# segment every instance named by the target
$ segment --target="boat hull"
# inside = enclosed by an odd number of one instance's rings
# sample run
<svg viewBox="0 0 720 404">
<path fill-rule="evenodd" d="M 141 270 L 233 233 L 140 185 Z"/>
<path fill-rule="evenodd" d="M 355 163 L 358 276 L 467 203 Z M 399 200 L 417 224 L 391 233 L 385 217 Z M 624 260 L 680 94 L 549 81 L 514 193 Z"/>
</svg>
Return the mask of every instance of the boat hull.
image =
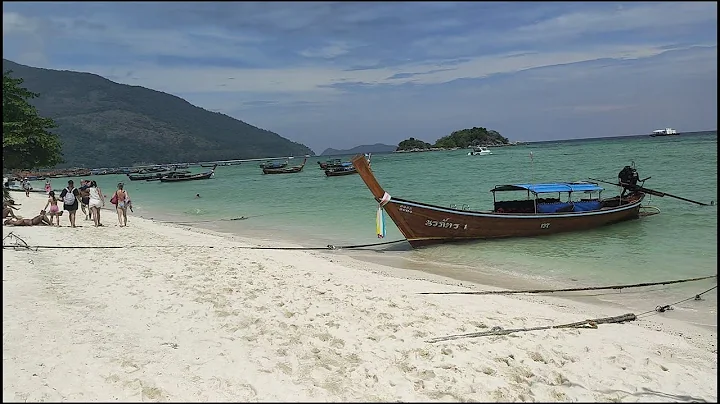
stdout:
<svg viewBox="0 0 720 404">
<path fill-rule="evenodd" d="M 357 174 L 357 170 L 336 170 L 338 171 L 330 170 L 325 170 L 325 175 L 329 177 L 338 176 L 344 176 L 348 175 Z"/>
<path fill-rule="evenodd" d="M 533 237 L 566 232 L 582 231 L 639 218 L 642 195 L 635 202 L 613 208 L 590 212 L 538 214 L 509 214 L 490 212 L 479 212 L 445 208 L 407 200 L 393 199 L 385 205 L 384 209 L 410 244 L 415 248 L 440 243 L 516 237 Z"/>
</svg>

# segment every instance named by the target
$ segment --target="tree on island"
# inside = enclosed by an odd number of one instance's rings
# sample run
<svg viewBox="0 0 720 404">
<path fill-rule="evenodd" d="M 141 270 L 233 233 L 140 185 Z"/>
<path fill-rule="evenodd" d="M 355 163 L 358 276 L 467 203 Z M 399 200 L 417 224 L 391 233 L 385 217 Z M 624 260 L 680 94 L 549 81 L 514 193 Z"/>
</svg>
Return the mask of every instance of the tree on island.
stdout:
<svg viewBox="0 0 720 404">
<path fill-rule="evenodd" d="M 444 149 L 459 148 L 466 148 L 472 146 L 484 146 L 501 145 L 509 144 L 509 140 L 501 135 L 495 130 L 489 130 L 483 127 L 472 127 L 474 128 L 456 131 L 437 140 L 434 145 L 412 138 L 400 142 L 397 150 L 410 150 L 415 148 L 419 149 L 440 148 Z"/>
<path fill-rule="evenodd" d="M 43 167 L 51 167 L 62 162 L 62 145 L 57 135 L 48 130 L 57 127 L 52 119 L 40 117 L 35 107 L 28 103 L 30 99 L 38 97 L 40 94 L 33 93 L 21 86 L 23 79 L 11 77 L 12 71 L 8 70 L 3 72 L 3 169 L 9 170 L 26 169 L 33 169 Z"/>
<path fill-rule="evenodd" d="M 444 148 L 453 148 L 457 147 L 462 148 L 466 148 L 472 146 L 507 144 L 510 143 L 508 139 L 502 136 L 496 131 L 487 129 L 483 127 L 474 127 L 471 129 L 465 129 L 453 132 L 449 135 L 441 138 L 435 143 L 435 147 Z"/>
<path fill-rule="evenodd" d="M 423 141 L 410 137 L 410 138 L 399 143 L 397 150 L 425 149 L 428 149 L 432 147 L 432 145 Z"/>
</svg>

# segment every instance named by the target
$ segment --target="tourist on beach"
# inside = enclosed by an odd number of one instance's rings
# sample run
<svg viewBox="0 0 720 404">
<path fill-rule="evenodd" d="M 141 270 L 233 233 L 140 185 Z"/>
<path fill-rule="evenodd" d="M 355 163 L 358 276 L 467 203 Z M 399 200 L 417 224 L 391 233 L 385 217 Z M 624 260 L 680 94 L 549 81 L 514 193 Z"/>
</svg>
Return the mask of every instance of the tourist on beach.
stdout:
<svg viewBox="0 0 720 404">
<path fill-rule="evenodd" d="M 58 201 L 55 195 L 54 191 L 50 191 L 48 195 L 49 197 L 47 202 L 42 211 L 47 211 L 48 206 L 50 207 L 49 214 L 50 220 L 52 224 L 54 218 L 57 218 L 57 226 L 60 227 L 60 217 L 61 213 L 59 210 Z"/>
<path fill-rule="evenodd" d="M 85 220 L 92 219 L 92 215 L 89 208 L 89 199 L 90 199 L 88 190 L 90 187 L 90 180 L 81 180 L 81 185 L 79 189 L 81 195 L 80 206 L 85 216 Z"/>
<path fill-rule="evenodd" d="M 68 183 L 68 187 L 61 192 L 60 197 L 63 201 L 65 211 L 68 211 L 69 215 L 69 219 L 71 227 L 75 228 L 77 226 L 75 224 L 76 212 L 78 208 L 78 200 L 80 197 L 80 193 L 78 189 L 74 187 L 74 181 L 69 179 Z"/>
<path fill-rule="evenodd" d="M 16 208 L 11 204 L 7 202 L 3 202 L 3 214 L 2 219 L 6 218 L 10 216 L 15 219 L 19 218 L 14 214 L 13 210 L 16 209 L 14 210 L 18 209 Z"/>
<path fill-rule="evenodd" d="M 104 207 L 105 203 L 104 196 L 101 191 L 97 184 L 94 180 L 90 182 L 89 195 L 89 207 L 91 214 L 95 227 L 103 226 L 100 222 L 100 213 L 101 207 Z"/>
<path fill-rule="evenodd" d="M 12 226 L 25 226 L 44 225 L 42 226 L 48 225 L 52 226 L 52 224 L 48 218 L 47 218 L 45 210 L 41 210 L 40 214 L 31 219 L 8 219 L 2 224 Z"/>
<path fill-rule="evenodd" d="M 28 177 L 25 177 L 22 182 L 22 189 L 25 191 L 26 197 L 30 197 L 29 196 L 30 191 L 32 188 L 27 178 Z"/>
<path fill-rule="evenodd" d="M 45 187 L 45 191 L 48 196 L 52 189 L 51 185 L 50 180 L 46 180 Z"/>
<path fill-rule="evenodd" d="M 116 210 L 118 215 L 118 219 L 120 227 L 127 226 L 127 209 L 126 200 L 129 199 L 128 196 L 127 191 L 124 190 L 124 185 L 122 182 L 118 184 L 113 198 L 116 202 Z"/>
</svg>

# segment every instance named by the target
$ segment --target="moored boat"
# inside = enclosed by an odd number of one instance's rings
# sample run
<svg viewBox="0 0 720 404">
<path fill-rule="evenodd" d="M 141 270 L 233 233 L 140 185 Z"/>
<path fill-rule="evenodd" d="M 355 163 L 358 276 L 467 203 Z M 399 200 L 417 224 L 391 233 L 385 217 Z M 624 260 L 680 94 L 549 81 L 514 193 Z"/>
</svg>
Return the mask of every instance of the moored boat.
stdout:
<svg viewBox="0 0 720 404">
<path fill-rule="evenodd" d="M 324 162 L 319 161 L 317 162 L 321 169 L 325 170 L 326 169 L 343 164 L 342 160 L 338 158 L 334 159 L 328 160 Z"/>
<path fill-rule="evenodd" d="M 171 176 L 166 176 L 159 178 L 160 182 L 176 182 L 196 180 L 210 179 L 214 175 L 215 165 L 211 170 L 207 172 L 189 175 L 187 174 L 178 174 Z"/>
<path fill-rule="evenodd" d="M 330 177 L 337 176 L 343 176 L 347 175 L 356 174 L 357 172 L 354 166 L 341 166 L 329 168 L 324 171 L 326 176 Z"/>
<path fill-rule="evenodd" d="M 265 168 L 272 169 L 284 168 L 288 166 L 288 161 L 281 162 L 275 161 L 268 161 L 263 163 L 259 164 L 259 167 L 265 169 Z"/>
<path fill-rule="evenodd" d="M 645 195 L 640 188 L 631 188 L 629 194 L 602 199 L 600 195 L 604 189 L 596 183 L 589 182 L 499 185 L 493 188 L 494 209 L 490 211 L 475 211 L 453 207 L 449 208 L 390 196 L 377 181 L 366 159 L 360 155 L 352 158 L 352 163 L 379 204 L 379 208 L 387 213 L 411 245 L 417 247 L 441 243 L 485 239 L 538 236 L 563 232 L 587 230 L 640 217 L 641 204 Z M 500 201 L 495 198 L 498 192 L 522 191 L 526 198 Z M 572 200 L 578 194 L 582 195 L 579 200 Z M 561 200 L 561 194 L 568 197 Z M 378 214 L 379 222 L 383 214 Z"/>
<path fill-rule="evenodd" d="M 284 167 L 288 164 L 282 167 L 273 168 L 263 167 L 263 174 L 282 174 L 297 173 L 301 171 L 304 167 L 307 160 L 306 156 L 302 164 L 298 166 L 290 167 Z"/>
</svg>

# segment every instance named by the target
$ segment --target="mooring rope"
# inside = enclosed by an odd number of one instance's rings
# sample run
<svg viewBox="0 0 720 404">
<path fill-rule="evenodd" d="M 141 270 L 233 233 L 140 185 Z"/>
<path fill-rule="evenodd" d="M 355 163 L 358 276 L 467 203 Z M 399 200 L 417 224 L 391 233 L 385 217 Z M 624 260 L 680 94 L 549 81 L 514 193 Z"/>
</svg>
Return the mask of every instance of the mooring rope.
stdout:
<svg viewBox="0 0 720 404">
<path fill-rule="evenodd" d="M 199 245 L 137 245 L 115 246 L 61 246 L 39 245 L 29 245 L 17 235 L 11 233 L 3 239 L 3 249 L 17 249 L 19 248 L 32 250 L 47 249 L 114 249 L 137 248 L 226 248 L 258 250 L 299 250 L 310 251 L 329 250 L 358 249 L 398 243 L 406 241 L 405 239 L 376 243 L 339 246 L 329 244 L 324 247 L 297 247 L 275 246 L 221 246 Z M 19 241 L 14 244 L 6 244 L 5 241 L 11 234 Z"/>
<path fill-rule="evenodd" d="M 633 313 L 628 313 L 620 316 L 591 319 L 575 322 L 562 324 L 523 328 L 507 329 L 498 326 L 494 327 L 487 331 L 473 333 L 459 334 L 433 338 L 425 341 L 429 343 L 433 343 L 464 338 L 471 338 L 487 336 L 494 336 L 505 335 L 513 333 L 552 329 L 569 328 L 590 328 L 597 329 L 598 324 L 620 323 L 637 320 L 642 317 L 646 317 L 650 315 L 664 312 L 668 310 L 672 310 L 672 307 L 686 302 L 690 300 L 702 300 L 701 296 L 717 288 L 717 285 L 711 288 L 690 297 L 668 305 L 660 306 L 656 306 L 656 308 L 637 315 Z"/>
<path fill-rule="evenodd" d="M 665 285 L 703 280 L 717 277 L 718 274 L 701 277 L 684 279 L 658 282 L 652 282 L 633 284 L 605 286 L 574 288 L 549 289 L 515 290 L 483 291 L 460 291 L 438 292 L 420 292 L 417 294 L 432 295 L 492 295 L 521 294 L 526 293 L 531 294 L 544 293 L 567 292 L 582 291 L 615 289 L 636 288 L 641 287 L 661 285 Z"/>
</svg>

